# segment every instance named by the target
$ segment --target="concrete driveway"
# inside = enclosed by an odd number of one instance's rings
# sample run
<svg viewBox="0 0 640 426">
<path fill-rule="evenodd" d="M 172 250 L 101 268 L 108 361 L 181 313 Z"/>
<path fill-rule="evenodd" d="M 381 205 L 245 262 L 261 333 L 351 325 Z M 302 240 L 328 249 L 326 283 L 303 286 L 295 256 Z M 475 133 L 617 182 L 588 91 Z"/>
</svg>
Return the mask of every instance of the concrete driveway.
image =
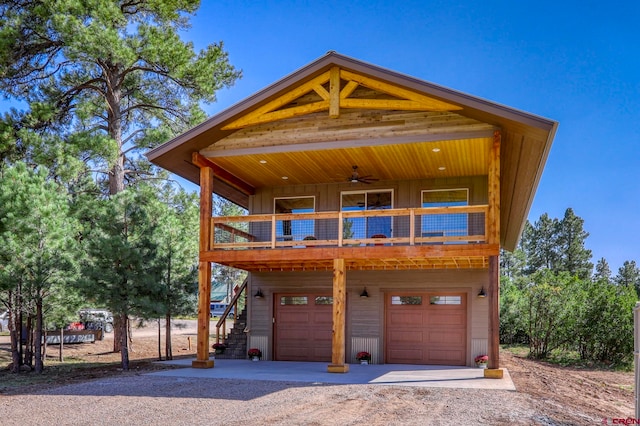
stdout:
<svg viewBox="0 0 640 426">
<path fill-rule="evenodd" d="M 377 364 L 366 365 L 352 364 L 348 373 L 327 373 L 327 363 L 319 362 L 303 362 L 232 360 L 220 359 L 215 361 L 215 367 L 210 369 L 199 369 L 191 368 L 191 360 L 163 361 L 158 363 L 176 365 L 185 367 L 171 370 L 166 370 L 148 374 L 157 376 L 254 380 L 296 382 L 319 384 L 368 384 L 439 388 L 516 390 L 508 371 L 504 369 L 504 377 L 500 379 L 485 379 L 483 369 L 452 366 Z"/>
</svg>

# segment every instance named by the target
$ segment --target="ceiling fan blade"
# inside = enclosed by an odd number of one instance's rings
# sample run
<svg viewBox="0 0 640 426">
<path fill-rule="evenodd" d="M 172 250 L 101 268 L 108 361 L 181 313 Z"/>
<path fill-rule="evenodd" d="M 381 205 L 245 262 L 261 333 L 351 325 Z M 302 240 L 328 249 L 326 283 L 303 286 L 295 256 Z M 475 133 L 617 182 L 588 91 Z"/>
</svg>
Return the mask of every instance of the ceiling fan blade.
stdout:
<svg viewBox="0 0 640 426">
<path fill-rule="evenodd" d="M 362 177 L 358 179 L 358 180 L 365 183 L 370 183 L 379 181 L 379 179 L 371 177 Z"/>
</svg>

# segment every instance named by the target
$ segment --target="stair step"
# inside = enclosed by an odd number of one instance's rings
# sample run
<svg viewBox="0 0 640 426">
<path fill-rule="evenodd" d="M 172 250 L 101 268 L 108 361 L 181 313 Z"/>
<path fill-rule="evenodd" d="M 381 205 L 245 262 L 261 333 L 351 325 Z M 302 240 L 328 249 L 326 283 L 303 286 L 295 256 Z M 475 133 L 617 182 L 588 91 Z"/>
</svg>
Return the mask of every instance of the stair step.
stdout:
<svg viewBox="0 0 640 426">
<path fill-rule="evenodd" d="M 215 357 L 219 359 L 247 359 L 247 336 L 244 331 L 247 323 L 247 317 L 246 306 L 245 308 L 236 319 L 232 327 L 230 328 L 228 333 L 223 340 L 226 344 L 227 348 L 223 354 L 216 354 Z"/>
</svg>

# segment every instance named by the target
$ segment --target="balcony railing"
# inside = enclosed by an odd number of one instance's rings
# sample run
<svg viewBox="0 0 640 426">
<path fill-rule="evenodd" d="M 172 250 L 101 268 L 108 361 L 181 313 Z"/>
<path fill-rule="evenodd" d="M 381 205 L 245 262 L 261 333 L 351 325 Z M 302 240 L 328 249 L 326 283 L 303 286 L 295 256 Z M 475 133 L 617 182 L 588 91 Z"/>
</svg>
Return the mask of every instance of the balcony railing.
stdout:
<svg viewBox="0 0 640 426">
<path fill-rule="evenodd" d="M 476 205 L 428 208 L 409 208 L 354 211 L 249 215 L 245 216 L 212 217 L 212 250 L 301 248 L 326 246 L 335 247 L 354 247 L 372 245 L 419 245 L 442 244 L 465 244 L 486 242 L 487 218 L 488 205 Z"/>
</svg>

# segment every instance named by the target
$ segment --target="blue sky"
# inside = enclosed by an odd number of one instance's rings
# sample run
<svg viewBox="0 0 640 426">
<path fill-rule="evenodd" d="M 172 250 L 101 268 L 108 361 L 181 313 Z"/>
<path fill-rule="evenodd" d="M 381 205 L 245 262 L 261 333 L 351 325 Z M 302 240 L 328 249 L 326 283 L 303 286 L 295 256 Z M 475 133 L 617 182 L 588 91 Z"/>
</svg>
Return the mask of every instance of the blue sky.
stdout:
<svg viewBox="0 0 640 426">
<path fill-rule="evenodd" d="M 529 218 L 533 222 L 545 212 L 559 220 L 570 206 L 585 222 L 585 228 L 590 234 L 586 244 L 593 252 L 593 262 L 606 257 L 614 274 L 626 259 L 640 262 L 640 62 L 640 3 L 631 1 L 618 2 L 566 1 L 401 1 L 271 1 L 204 1 L 185 36 L 199 47 L 222 40 L 233 64 L 243 70 L 244 77 L 233 87 L 219 93 L 218 102 L 206 109 L 213 114 L 239 101 L 332 50 L 367 62 L 555 120 L 560 124 Z"/>
<path fill-rule="evenodd" d="M 243 70 L 243 77 L 234 87 L 218 92 L 218 102 L 205 108 L 209 114 L 215 114 L 323 55 L 330 50 L 441 85 L 555 120 L 560 124 L 529 218 L 533 222 L 544 212 L 561 219 L 569 206 L 585 221 L 585 228 L 590 234 L 586 246 L 593 251 L 593 262 L 606 257 L 614 274 L 626 259 L 640 262 L 640 115 L 640 2 L 630 1 L 595 2 L 591 1 L 389 1 L 213 1 L 205 0 L 183 36 L 200 49 L 213 42 L 223 41 L 233 64 Z"/>
</svg>

